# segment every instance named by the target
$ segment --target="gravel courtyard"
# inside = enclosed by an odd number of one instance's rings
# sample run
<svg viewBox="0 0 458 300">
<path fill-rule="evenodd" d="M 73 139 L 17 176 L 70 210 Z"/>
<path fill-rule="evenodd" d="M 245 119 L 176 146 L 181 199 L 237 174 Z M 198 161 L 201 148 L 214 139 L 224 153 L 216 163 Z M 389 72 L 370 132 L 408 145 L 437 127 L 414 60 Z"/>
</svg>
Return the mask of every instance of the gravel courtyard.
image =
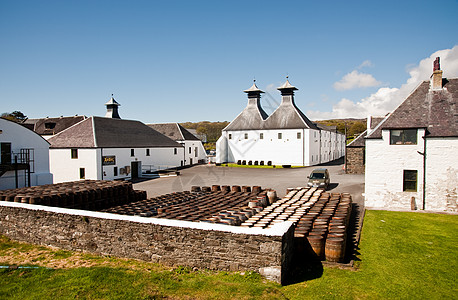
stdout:
<svg viewBox="0 0 458 300">
<path fill-rule="evenodd" d="M 355 203 L 363 204 L 364 180 L 364 175 L 345 174 L 343 170 L 343 159 L 318 166 L 300 168 L 282 169 L 240 168 L 222 167 L 218 167 L 214 165 L 199 165 L 180 170 L 180 175 L 171 177 L 148 179 L 143 178 L 134 184 L 134 189 L 146 190 L 149 198 L 168 193 L 190 190 L 192 186 L 210 186 L 214 184 L 223 185 L 259 185 L 263 188 L 271 188 L 277 191 L 278 196 L 283 197 L 288 187 L 295 187 L 306 186 L 307 177 L 313 169 L 320 167 L 328 168 L 330 172 L 331 182 L 330 186 L 328 190 L 332 192 L 347 192 L 351 194 Z"/>
</svg>

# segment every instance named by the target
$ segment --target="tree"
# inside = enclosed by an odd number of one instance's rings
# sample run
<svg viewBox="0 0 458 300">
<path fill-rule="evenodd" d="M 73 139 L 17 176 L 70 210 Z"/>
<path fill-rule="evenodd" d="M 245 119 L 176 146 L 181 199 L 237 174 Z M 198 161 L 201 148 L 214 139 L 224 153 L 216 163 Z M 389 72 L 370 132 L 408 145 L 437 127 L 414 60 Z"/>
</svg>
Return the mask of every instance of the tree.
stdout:
<svg viewBox="0 0 458 300">
<path fill-rule="evenodd" d="M 27 116 L 22 113 L 23 112 L 18 111 L 14 111 L 11 113 L 2 113 L 0 117 L 5 119 L 13 121 L 19 123 L 21 123 L 27 119 Z"/>
</svg>

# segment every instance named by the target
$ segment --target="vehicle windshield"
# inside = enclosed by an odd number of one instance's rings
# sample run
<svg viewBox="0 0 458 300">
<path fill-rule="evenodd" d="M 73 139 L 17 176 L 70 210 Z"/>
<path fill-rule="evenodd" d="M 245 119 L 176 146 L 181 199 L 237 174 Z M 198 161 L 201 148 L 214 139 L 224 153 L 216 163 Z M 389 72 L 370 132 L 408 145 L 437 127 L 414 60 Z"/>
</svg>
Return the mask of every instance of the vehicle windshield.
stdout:
<svg viewBox="0 0 458 300">
<path fill-rule="evenodd" d="M 323 173 L 311 173 L 310 178 L 311 179 L 321 179 L 325 178 L 325 174 Z"/>
</svg>

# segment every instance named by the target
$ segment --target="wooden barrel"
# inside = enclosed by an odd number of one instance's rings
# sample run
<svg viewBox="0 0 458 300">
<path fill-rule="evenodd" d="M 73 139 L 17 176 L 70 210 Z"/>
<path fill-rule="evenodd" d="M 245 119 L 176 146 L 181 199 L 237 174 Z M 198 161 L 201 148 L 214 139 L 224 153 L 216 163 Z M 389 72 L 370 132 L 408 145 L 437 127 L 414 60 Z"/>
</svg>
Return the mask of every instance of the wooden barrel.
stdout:
<svg viewBox="0 0 458 300">
<path fill-rule="evenodd" d="M 191 188 L 191 192 L 200 192 L 201 190 L 200 186 L 192 186 Z"/>
<path fill-rule="evenodd" d="M 256 194 L 261 193 L 262 189 L 261 186 L 253 186 L 252 188 L 252 192 Z"/>
<path fill-rule="evenodd" d="M 222 191 L 225 192 L 230 192 L 231 191 L 231 187 L 227 185 L 223 185 L 221 188 Z"/>
<path fill-rule="evenodd" d="M 345 239 L 337 237 L 330 237 L 326 239 L 325 250 L 325 256 L 327 261 L 334 262 L 343 262 L 345 254 Z"/>
<path fill-rule="evenodd" d="M 269 204 L 272 204 L 277 201 L 277 194 L 275 190 L 270 190 L 268 191 L 267 192 L 267 197 L 269 201 Z"/>
<path fill-rule="evenodd" d="M 237 185 L 233 185 L 235 186 L 232 186 L 231 191 L 234 192 L 241 192 L 241 187 Z"/>
<path fill-rule="evenodd" d="M 323 236 L 319 235 L 310 235 L 306 237 L 316 255 L 321 259 L 325 258 L 324 257 L 325 247 L 325 240 Z"/>
</svg>

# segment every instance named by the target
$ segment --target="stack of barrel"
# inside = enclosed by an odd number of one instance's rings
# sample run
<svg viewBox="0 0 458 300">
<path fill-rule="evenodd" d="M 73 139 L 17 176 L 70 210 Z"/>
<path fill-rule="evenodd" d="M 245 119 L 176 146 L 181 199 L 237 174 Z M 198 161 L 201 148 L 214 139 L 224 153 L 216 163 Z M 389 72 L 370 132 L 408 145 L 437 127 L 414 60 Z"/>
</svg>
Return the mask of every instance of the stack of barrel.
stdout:
<svg viewBox="0 0 458 300">
<path fill-rule="evenodd" d="M 317 256 L 322 260 L 326 260 L 332 262 L 342 262 L 345 254 L 345 247 L 347 239 L 347 231 L 351 210 L 351 197 L 349 194 L 329 193 L 325 192 L 321 189 L 313 188 L 298 188 L 287 190 L 287 195 L 283 198 L 247 220 L 240 225 L 246 227 L 269 228 L 278 223 L 286 221 L 290 221 L 296 224 L 295 231 L 295 238 L 306 238 Z"/>
<path fill-rule="evenodd" d="M 311 198 L 318 197 L 323 191 L 315 188 L 305 188 L 289 191 L 288 193 L 284 198 L 273 203 L 262 211 L 242 223 L 241 226 L 245 227 L 268 228 L 285 221 L 290 221 L 297 223 L 303 215 L 307 213 L 310 205 L 308 202 Z"/>
<path fill-rule="evenodd" d="M 190 191 L 176 192 L 149 199 L 116 206 L 103 210 L 103 211 L 112 213 L 134 215 L 145 217 L 153 217 L 192 221 L 197 221 L 226 224 L 229 225 L 239 225 L 244 220 L 260 211 L 268 204 L 267 191 L 262 190 L 260 186 L 242 186 L 215 185 L 211 186 L 193 186 Z"/>
<path fill-rule="evenodd" d="M 295 230 L 295 238 L 301 238 L 306 237 L 315 253 L 321 260 L 325 259 L 330 262 L 343 262 L 345 255 L 345 248 L 347 240 L 347 232 L 351 210 L 351 196 L 348 194 L 326 193 L 322 193 L 310 208 L 309 212 L 300 219 Z"/>
<path fill-rule="evenodd" d="M 63 183 L 29 187 L 0 191 L 0 201 L 6 201 L 51 206 L 77 209 L 94 210 L 98 210 L 115 205 L 146 199 L 146 192 L 133 190 L 131 182 L 124 181 L 83 180 L 83 181 L 67 182 Z"/>
</svg>

